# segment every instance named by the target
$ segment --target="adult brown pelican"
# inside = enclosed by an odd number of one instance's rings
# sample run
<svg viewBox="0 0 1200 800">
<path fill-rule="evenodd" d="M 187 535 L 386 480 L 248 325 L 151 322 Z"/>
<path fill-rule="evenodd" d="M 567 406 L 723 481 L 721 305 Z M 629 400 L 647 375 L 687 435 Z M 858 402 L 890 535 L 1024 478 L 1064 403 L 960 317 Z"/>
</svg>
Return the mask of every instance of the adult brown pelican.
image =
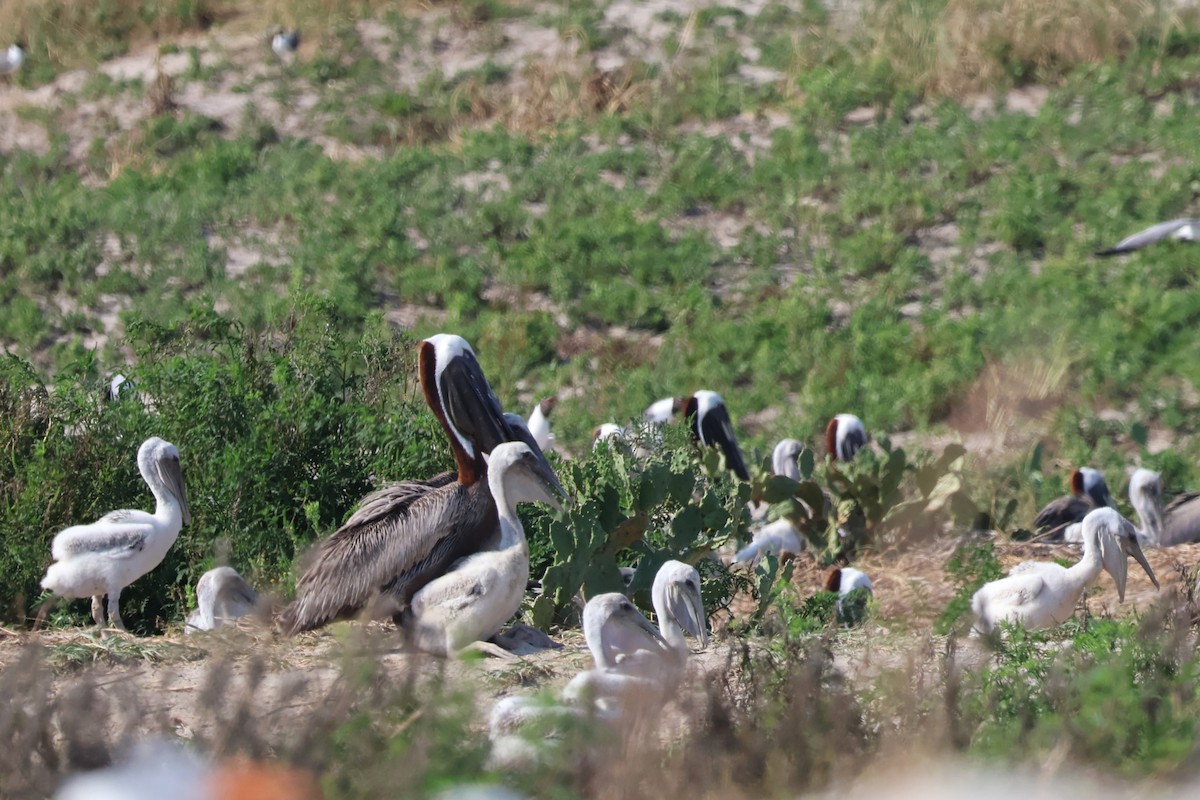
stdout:
<svg viewBox="0 0 1200 800">
<path fill-rule="evenodd" d="M 830 420 L 826 428 L 826 443 L 827 451 L 834 460 L 846 462 L 851 461 L 859 450 L 866 445 L 868 439 L 864 424 L 860 418 L 852 414 L 838 414 Z"/>
<path fill-rule="evenodd" d="M 1177 496 L 1164 508 L 1161 501 L 1162 494 L 1160 474 L 1144 469 L 1138 469 L 1131 478 L 1129 489 L 1130 501 L 1142 522 L 1142 528 L 1139 532 L 1141 542 L 1148 546 L 1167 546 L 1200 541 L 1200 492 L 1189 492 Z"/>
<path fill-rule="evenodd" d="M 743 480 L 749 480 L 749 475 L 740 450 L 725 403 L 720 395 L 714 391 L 702 390 L 688 397 L 668 398 L 654 402 L 644 413 L 645 421 L 652 424 L 663 424 L 670 421 L 679 413 L 684 416 L 694 437 L 704 446 L 719 447 L 725 455 L 727 467 Z"/>
<path fill-rule="evenodd" d="M 1190 218 L 1180 218 L 1153 225 L 1122 240 L 1113 247 L 1096 252 L 1096 256 L 1110 256 L 1128 253 L 1166 239 L 1172 239 L 1188 242 L 1194 241 L 1200 237 L 1200 219 Z"/>
<path fill-rule="evenodd" d="M 1047 530 L 1052 534 L 1062 535 L 1061 531 L 1073 523 L 1080 522 L 1090 511 L 1100 507 L 1116 507 L 1103 476 L 1098 470 L 1088 467 L 1081 467 L 1073 472 L 1070 481 L 1070 495 L 1060 497 L 1050 502 L 1038 512 L 1033 522 L 1035 530 Z"/>
<path fill-rule="evenodd" d="M 500 534 L 497 507 L 487 484 L 485 454 L 506 441 L 533 441 L 526 430 L 519 431 L 503 413 L 469 344 L 457 335 L 439 334 L 421 342 L 419 350 L 419 379 L 426 401 L 446 433 L 458 468 L 427 480 L 391 484 L 367 496 L 353 515 L 332 536 L 321 543 L 297 585 L 297 597 L 280 615 L 280 629 L 291 635 L 366 611 L 372 618 L 388 617 L 402 625 L 413 595 L 431 581 L 445 574 L 457 560 L 497 544 Z M 544 463 L 545 459 L 535 443 L 531 449 Z"/>
</svg>

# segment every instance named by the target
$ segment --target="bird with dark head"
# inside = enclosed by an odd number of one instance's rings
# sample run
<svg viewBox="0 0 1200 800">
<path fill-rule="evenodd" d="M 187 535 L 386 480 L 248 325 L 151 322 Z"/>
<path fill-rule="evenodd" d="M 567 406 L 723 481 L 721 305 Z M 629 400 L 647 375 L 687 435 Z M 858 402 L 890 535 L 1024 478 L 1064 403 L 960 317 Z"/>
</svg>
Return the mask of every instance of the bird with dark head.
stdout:
<svg viewBox="0 0 1200 800">
<path fill-rule="evenodd" d="M 1036 516 L 1033 523 L 1035 530 L 1048 532 L 1043 538 L 1061 538 L 1065 529 L 1074 523 L 1079 522 L 1092 510 L 1102 507 L 1117 508 L 1102 474 L 1098 470 L 1088 467 L 1080 467 L 1073 472 L 1069 481 L 1070 494 L 1053 500 L 1041 509 Z"/>
<path fill-rule="evenodd" d="M 837 461 L 848 462 L 854 459 L 857 452 L 867 444 L 868 438 L 864 424 L 860 418 L 852 414 L 838 414 L 830 420 L 826 428 L 826 447 L 830 457 Z"/>
<path fill-rule="evenodd" d="M 742 480 L 749 481 L 749 474 L 732 427 L 732 423 L 726 406 L 721 396 L 714 391 L 702 390 L 691 396 L 680 400 L 680 412 L 687 420 L 693 436 L 704 447 L 719 447 L 725 457 L 726 467 Z"/>
<path fill-rule="evenodd" d="M 418 357 L 419 380 L 427 404 L 444 430 L 456 462 L 456 470 L 425 480 L 390 484 L 363 498 L 357 511 L 329 538 L 322 541 L 297 584 L 297 597 L 283 612 L 278 623 L 285 633 L 292 634 L 365 613 L 374 618 L 389 617 L 402 626 L 414 593 L 448 572 L 456 561 L 496 544 L 501 534 L 497 506 L 488 485 L 486 455 L 505 442 L 526 442 L 551 476 L 554 472 L 525 427 L 504 414 L 469 344 L 457 335 L 439 334 L 420 342 Z"/>
</svg>

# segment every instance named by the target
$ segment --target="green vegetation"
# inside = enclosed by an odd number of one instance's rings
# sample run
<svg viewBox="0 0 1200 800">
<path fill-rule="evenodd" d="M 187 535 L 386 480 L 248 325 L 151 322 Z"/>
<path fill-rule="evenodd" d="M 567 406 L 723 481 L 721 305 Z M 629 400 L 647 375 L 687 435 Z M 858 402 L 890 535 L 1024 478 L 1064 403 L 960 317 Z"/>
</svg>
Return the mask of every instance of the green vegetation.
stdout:
<svg viewBox="0 0 1200 800">
<path fill-rule="evenodd" d="M 121 607 L 137 633 L 157 632 L 181 620 L 198 574 L 225 559 L 281 597 L 290 597 L 299 553 L 336 528 L 366 492 L 386 481 L 429 476 L 451 463 L 442 434 L 416 391 L 412 343 L 436 331 L 455 331 L 473 343 L 504 407 L 519 412 L 556 393 L 557 470 L 576 501 L 562 517 L 524 508 L 534 568 L 545 589 L 525 615 L 540 625 L 569 623 L 574 596 L 617 588 L 617 565 L 638 564 L 633 588 L 642 601 L 656 565 L 673 556 L 701 564 L 710 611 L 749 591 L 755 606 L 733 635 L 771 638 L 706 693 L 709 709 L 687 709 L 688 736 L 665 754 L 652 747 L 628 766 L 629 785 L 681 791 L 699 776 L 749 797 L 816 789 L 894 742 L 925 736 L 952 751 L 1041 762 L 1053 752 L 1128 774 L 1169 775 L 1193 757 L 1196 668 L 1191 617 L 1165 603 L 1140 620 L 1081 619 L 1047 635 L 1010 631 L 983 668 L 959 675 L 953 657 L 971 593 L 1001 570 L 992 547 L 969 536 L 977 528 L 1022 538 L 1036 507 L 1063 492 L 1068 464 L 1102 467 L 1118 497 L 1126 465 L 1159 469 L 1169 490 L 1200 487 L 1198 295 L 1194 250 L 1178 243 L 1107 261 L 1092 252 L 1151 222 L 1191 214 L 1200 179 L 1194 86 L 1200 66 L 1200 20 L 1173 4 L 1076 0 L 870 0 L 848 11 L 811 0 L 661 13 L 640 21 L 626 3 L 458 0 L 429 4 L 299 2 L 18 0 L 0 9 L 0 27 L 27 40 L 30 59 L 4 97 L 0 165 L 0 619 L 20 625 L 32 614 L 53 533 L 116 508 L 150 503 L 133 463 L 139 441 L 156 434 L 179 445 L 194 517 L 161 566 L 125 590 Z M 730 571 L 704 556 L 747 533 L 749 499 L 796 523 L 824 563 L 966 533 L 946 568 L 957 590 L 935 625 L 949 656 L 932 672 L 884 674 L 870 692 L 846 686 L 824 648 L 840 637 L 833 594 L 796 589 L 793 563 L 767 557 L 754 572 Z M 318 767 L 331 797 L 387 796 L 401 767 L 418 796 L 487 770 L 471 699 L 443 686 L 387 685 L 368 656 L 353 650 L 326 714 L 288 742 L 281 729 L 253 730 L 220 752 L 271 753 Z M 653 400 L 702 388 L 723 393 L 751 464 L 783 435 L 808 441 L 799 483 L 757 471 L 739 485 L 674 427 L 644 455 L 618 444 L 588 455 L 595 424 L 634 418 Z M 47 795 L 78 742 L 24 739 L 39 730 L 68 730 L 49 701 L 25 722 L 0 714 L 0 736 L 29 763 L 0 765 L 28 793 Z M 0 676 L 34 692 L 50 666 L 185 660 L 193 650 L 70 642 Z M 597 743 L 586 725 L 556 763 L 519 786 L 543 797 L 605 794 L 570 758 Z M 828 463 L 819 440 L 827 418 L 845 410 L 862 416 L 876 443 L 850 466 Z M 300 25 L 306 45 L 292 64 L 275 60 L 261 34 L 274 22 Z M 69 70 L 140 52 L 151 66 L 78 79 Z M 135 391 L 106 401 L 113 372 L 128 375 Z M 55 613 L 52 623 L 84 622 L 83 602 Z M 911 635 L 903 617 L 883 624 Z"/>
</svg>

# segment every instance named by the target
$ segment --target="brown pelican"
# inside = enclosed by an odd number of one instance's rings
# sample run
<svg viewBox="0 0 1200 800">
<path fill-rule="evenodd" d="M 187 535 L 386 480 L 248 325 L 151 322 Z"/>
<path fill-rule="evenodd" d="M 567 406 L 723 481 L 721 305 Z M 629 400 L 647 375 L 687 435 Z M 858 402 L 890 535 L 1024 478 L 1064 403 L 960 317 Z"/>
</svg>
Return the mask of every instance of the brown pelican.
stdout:
<svg viewBox="0 0 1200 800">
<path fill-rule="evenodd" d="M 9 46 L 0 57 L 0 76 L 3 76 L 7 81 L 11 81 L 11 75 L 15 73 L 24 63 L 26 54 L 23 41 L 19 40 Z"/>
<path fill-rule="evenodd" d="M 1079 562 L 1070 568 L 1047 562 L 1026 562 L 1015 567 L 1009 576 L 984 585 L 973 596 L 971 607 L 976 617 L 975 628 L 982 633 L 990 633 L 999 622 L 1010 622 L 1032 629 L 1056 626 L 1073 615 L 1077 603 L 1085 588 L 1095 582 L 1103 568 L 1113 576 L 1122 602 L 1126 585 L 1127 555 L 1133 556 L 1142 566 L 1157 589 L 1159 584 L 1141 550 L 1134 526 L 1114 509 L 1104 507 L 1091 510 L 1083 520 L 1083 553 Z"/>
<path fill-rule="evenodd" d="M 829 421 L 826 430 L 826 445 L 827 451 L 834 460 L 846 462 L 851 461 L 859 450 L 866 445 L 868 439 L 864 424 L 860 418 L 852 414 L 838 414 Z"/>
<path fill-rule="evenodd" d="M 625 439 L 626 435 L 625 429 L 614 423 L 604 423 L 593 430 L 593 449 L 599 446 L 601 442 L 612 442 Z"/>
<path fill-rule="evenodd" d="M 1088 467 L 1081 467 L 1073 472 L 1070 481 L 1071 494 L 1053 500 L 1040 510 L 1036 516 L 1033 523 L 1035 531 L 1048 529 L 1051 535 L 1076 522 L 1080 522 L 1093 509 L 1105 506 L 1115 508 L 1115 504 L 1103 476 L 1098 470 Z"/>
<path fill-rule="evenodd" d="M 295 57 L 301 42 L 301 35 L 298 29 L 286 30 L 277 25 L 272 30 L 271 46 L 273 51 L 281 60 L 288 62 Z"/>
<path fill-rule="evenodd" d="M 749 475 L 734 433 L 728 411 L 722 398 L 717 392 L 701 390 L 689 397 L 665 398 L 654 403 L 644 413 L 645 422 L 655 425 L 670 422 L 678 414 L 682 414 L 687 421 L 694 438 L 703 446 L 719 447 L 725 455 L 727 467 L 743 480 L 749 480 Z"/>
<path fill-rule="evenodd" d="M 551 413 L 556 406 L 557 400 L 554 396 L 548 396 L 542 400 L 535 406 L 528 419 L 527 426 L 541 451 L 548 451 L 554 447 L 555 439 L 550 427 L 549 418 Z"/>
<path fill-rule="evenodd" d="M 1174 239 L 1179 241 L 1194 242 L 1200 233 L 1200 219 L 1190 218 L 1179 218 L 1151 226 L 1124 239 L 1111 248 L 1096 252 L 1096 256 L 1112 256 L 1131 252 L 1166 239 Z"/>
<path fill-rule="evenodd" d="M 1144 524 L 1141 530 L 1143 544 L 1151 546 L 1171 546 L 1200 540 L 1200 492 L 1190 492 L 1178 495 L 1164 509 L 1161 499 L 1161 482 L 1159 473 L 1139 468 L 1132 477 L 1129 488 L 1130 501 Z"/>
<path fill-rule="evenodd" d="M 515 507 L 521 502 L 544 502 L 561 511 L 558 498 L 567 496 L 546 461 L 523 442 L 502 443 L 493 449 L 488 462 L 488 483 L 499 514 L 500 540 L 497 548 L 475 553 L 461 560 L 450 571 L 428 583 L 413 595 L 404 627 L 418 649 L 444 656 L 452 655 L 472 643 L 491 638 L 519 610 L 529 578 L 529 548 Z"/>
<path fill-rule="evenodd" d="M 199 580 L 196 588 L 197 610 L 187 617 L 185 632 L 208 631 L 230 623 L 253 612 L 258 602 L 258 594 L 242 577 L 237 571 L 230 567 L 225 566 L 208 570 Z"/>
<path fill-rule="evenodd" d="M 113 628 L 125 630 L 119 611 L 119 599 L 122 589 L 158 565 L 176 539 L 183 524 L 190 524 L 191 520 L 178 451 L 175 446 L 158 437 L 152 437 L 140 445 L 137 459 L 140 472 L 156 499 L 156 508 L 153 514 L 139 510 L 120 510 L 109 513 L 94 523 L 67 528 L 56 535 L 52 543 L 52 563 L 40 585 L 58 595 L 69 598 L 92 597 L 92 615 L 98 626 L 103 626 L 104 618 L 102 598 L 107 594 L 108 621 Z"/>
<path fill-rule="evenodd" d="M 784 438 L 777 443 L 772 454 L 772 469 L 774 474 L 784 476 L 796 481 L 801 479 L 798 461 L 799 457 L 804 450 L 804 444 L 798 440 L 790 438 Z"/>
<path fill-rule="evenodd" d="M 868 576 L 860 570 L 849 567 L 833 568 L 828 574 L 824 587 L 826 591 L 839 593 L 836 608 L 839 621 L 849 624 L 855 624 L 864 620 L 868 596 L 873 595 L 873 586 Z"/>
<path fill-rule="evenodd" d="M 734 555 L 732 564 L 746 563 L 753 564 L 766 555 L 778 555 L 783 552 L 800 553 L 805 547 L 804 540 L 795 525 L 788 518 L 781 518 L 761 525 L 752 531 L 752 541 Z M 777 443 L 772 452 L 772 473 L 797 481 L 801 478 L 797 459 L 804 449 L 804 444 L 794 438 L 784 438 Z M 761 523 L 765 521 L 770 507 L 765 503 L 752 504 L 750 508 L 752 522 Z"/>
<path fill-rule="evenodd" d="M 498 512 L 487 483 L 484 454 L 506 441 L 524 441 L 528 430 L 517 431 L 503 413 L 468 342 L 456 335 L 439 334 L 421 342 L 419 353 L 419 378 L 426 401 L 446 433 L 458 468 L 428 480 L 393 484 L 366 496 L 355 513 L 331 537 L 323 541 L 297 585 L 297 596 L 280 617 L 281 630 L 290 634 L 317 628 L 334 620 L 354 616 L 365 610 L 375 617 L 390 616 L 401 625 L 413 595 L 431 581 L 445 574 L 454 562 L 495 544 L 500 532 Z"/>
</svg>

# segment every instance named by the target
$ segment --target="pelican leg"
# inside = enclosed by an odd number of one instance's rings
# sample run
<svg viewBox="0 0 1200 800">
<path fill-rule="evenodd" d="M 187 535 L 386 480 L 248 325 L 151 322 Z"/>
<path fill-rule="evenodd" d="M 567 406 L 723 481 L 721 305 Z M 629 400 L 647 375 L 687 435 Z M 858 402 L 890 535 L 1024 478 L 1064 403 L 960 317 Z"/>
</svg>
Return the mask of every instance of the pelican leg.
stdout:
<svg viewBox="0 0 1200 800">
<path fill-rule="evenodd" d="M 116 590 L 108 594 L 108 618 L 111 627 L 121 631 L 125 631 L 125 627 L 119 612 L 119 604 L 120 590 Z"/>
<path fill-rule="evenodd" d="M 94 595 L 92 598 L 92 616 L 98 628 L 104 629 L 104 616 L 103 595 Z"/>
</svg>

